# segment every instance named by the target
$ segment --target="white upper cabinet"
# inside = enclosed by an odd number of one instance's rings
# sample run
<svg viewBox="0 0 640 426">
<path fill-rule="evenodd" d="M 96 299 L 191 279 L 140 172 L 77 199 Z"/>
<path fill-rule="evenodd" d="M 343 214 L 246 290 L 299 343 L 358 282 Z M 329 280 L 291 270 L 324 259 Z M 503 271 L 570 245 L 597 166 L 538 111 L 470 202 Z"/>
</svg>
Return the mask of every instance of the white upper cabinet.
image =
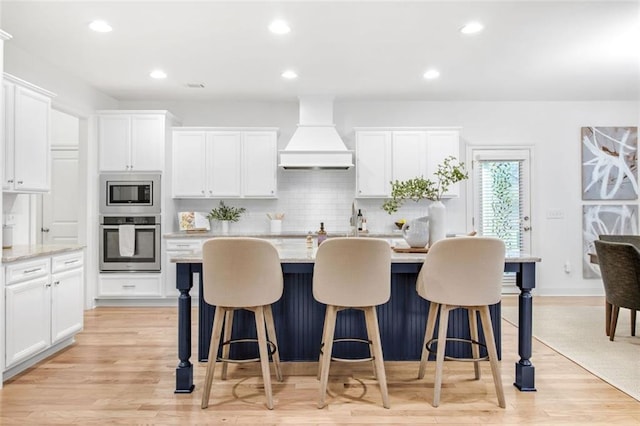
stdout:
<svg viewBox="0 0 640 426">
<path fill-rule="evenodd" d="M 391 164 L 389 160 L 391 157 L 391 132 L 387 131 L 364 131 L 356 133 L 356 197 L 386 197 L 390 192 L 391 168 Z"/>
<path fill-rule="evenodd" d="M 3 119 L 5 139 L 5 154 L 4 163 L 3 190 L 11 192 L 23 192 L 27 193 L 48 192 L 50 188 L 51 161 L 50 152 L 50 127 L 51 99 L 54 94 L 6 74 L 3 83 L 3 93 L 5 113 Z"/>
<path fill-rule="evenodd" d="M 234 198 L 238 197 L 271 198 L 276 197 L 277 151 L 277 133 L 275 129 L 261 130 L 205 128 L 174 128 L 172 142 L 172 194 L 174 198 Z"/>
<path fill-rule="evenodd" d="M 207 196 L 220 198 L 231 197 L 240 197 L 241 193 L 241 150 L 242 132 L 208 132 L 206 145 L 208 165 L 207 170 Z"/>
<path fill-rule="evenodd" d="M 206 153 L 206 132 L 180 131 L 174 130 L 172 138 L 172 196 L 175 198 L 198 198 L 206 196 L 206 166 L 207 162 Z"/>
<path fill-rule="evenodd" d="M 270 131 L 263 132 L 258 131 L 254 132 L 245 132 L 243 136 L 242 170 L 243 174 L 243 188 L 242 192 L 245 197 L 275 197 L 277 186 L 277 137 L 276 132 Z"/>
<path fill-rule="evenodd" d="M 99 154 L 99 166 L 101 171 L 163 171 L 164 163 L 166 113 L 164 111 L 156 113 L 125 113 L 100 111 L 97 118 Z"/>
<path fill-rule="evenodd" d="M 421 176 L 433 180 L 438 165 L 448 156 L 453 156 L 459 159 L 459 129 L 443 129 L 415 128 L 409 129 L 387 128 L 369 128 L 365 129 L 356 129 L 356 197 L 386 198 L 390 196 L 391 186 L 389 182 L 397 180 L 406 180 Z M 449 197 L 458 196 L 458 184 L 452 186 L 444 196 Z"/>
</svg>

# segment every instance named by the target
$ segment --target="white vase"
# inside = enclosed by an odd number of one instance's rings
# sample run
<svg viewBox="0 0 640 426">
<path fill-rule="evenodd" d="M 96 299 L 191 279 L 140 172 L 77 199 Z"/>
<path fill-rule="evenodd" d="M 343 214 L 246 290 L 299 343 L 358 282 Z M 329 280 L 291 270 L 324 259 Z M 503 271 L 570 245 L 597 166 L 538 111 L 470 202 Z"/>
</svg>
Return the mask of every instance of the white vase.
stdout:
<svg viewBox="0 0 640 426">
<path fill-rule="evenodd" d="M 230 221 L 228 220 L 222 220 L 220 221 L 221 225 L 221 233 L 224 234 L 229 234 L 229 227 Z"/>
<path fill-rule="evenodd" d="M 446 206 L 440 201 L 434 201 L 428 206 L 429 216 L 429 246 L 433 245 L 437 241 L 446 238 Z"/>
</svg>

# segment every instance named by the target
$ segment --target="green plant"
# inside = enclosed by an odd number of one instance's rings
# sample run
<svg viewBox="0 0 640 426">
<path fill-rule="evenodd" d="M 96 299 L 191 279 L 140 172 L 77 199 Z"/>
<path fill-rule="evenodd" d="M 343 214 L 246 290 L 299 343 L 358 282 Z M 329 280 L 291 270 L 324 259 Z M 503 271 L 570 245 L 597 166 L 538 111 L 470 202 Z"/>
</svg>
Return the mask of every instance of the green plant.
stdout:
<svg viewBox="0 0 640 426">
<path fill-rule="evenodd" d="M 439 201 L 451 185 L 463 180 L 468 179 L 468 174 L 463 163 L 458 161 L 454 156 L 448 156 L 438 167 L 434 174 L 436 181 L 419 177 L 403 181 L 399 181 L 391 182 L 392 188 L 391 194 L 392 198 L 384 202 L 382 207 L 387 213 L 391 214 L 397 211 L 408 198 L 416 202 L 422 199 L 427 199 L 433 201 Z"/>
<path fill-rule="evenodd" d="M 227 221 L 237 222 L 241 216 L 246 210 L 243 206 L 239 208 L 225 205 L 223 201 L 220 201 L 219 207 L 213 208 L 210 212 L 207 217 L 210 219 L 218 220 L 222 221 L 226 220 Z"/>
</svg>

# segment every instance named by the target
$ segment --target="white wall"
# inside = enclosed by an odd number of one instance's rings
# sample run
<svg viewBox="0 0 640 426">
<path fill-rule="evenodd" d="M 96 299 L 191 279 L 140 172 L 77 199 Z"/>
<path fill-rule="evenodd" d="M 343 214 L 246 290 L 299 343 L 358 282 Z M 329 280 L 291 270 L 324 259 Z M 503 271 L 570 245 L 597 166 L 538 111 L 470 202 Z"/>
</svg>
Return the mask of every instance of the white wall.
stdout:
<svg viewBox="0 0 640 426">
<path fill-rule="evenodd" d="M 580 128 L 584 126 L 638 126 L 639 106 L 634 102 L 372 102 L 336 101 L 333 115 L 338 131 L 349 148 L 354 149 L 354 126 L 462 126 L 463 148 L 460 155 L 464 159 L 464 145 L 521 145 L 533 147 L 532 174 L 532 209 L 531 213 L 533 254 L 542 257 L 538 270 L 538 294 L 603 294 L 601 280 L 582 280 L 582 224 Z M 230 203 L 247 207 L 249 212 L 234 229 L 267 231 L 268 227 L 265 213 L 278 211 L 286 213 L 283 230 L 307 231 L 316 229 L 321 218 L 327 223 L 329 231 L 345 232 L 355 187 L 354 171 L 341 172 L 279 171 L 279 200 L 237 200 Z M 276 126 L 281 129 L 278 146 L 284 148 L 298 121 L 297 103 L 218 102 L 196 103 L 155 101 L 151 102 L 121 102 L 122 109 L 169 109 L 181 118 L 185 126 Z M 360 200 L 360 206 L 366 210 L 370 228 L 380 231 L 392 230 L 392 219 L 379 208 L 380 202 L 376 200 Z M 466 231 L 466 196 L 464 187 L 461 198 L 447 201 L 449 231 Z M 218 202 L 181 200 L 176 202 L 177 210 L 208 210 Z M 399 212 L 397 216 L 414 217 L 425 213 L 427 205 L 410 203 Z M 559 208 L 565 212 L 564 219 L 546 220 L 546 211 Z M 566 274 L 563 267 L 568 261 L 572 271 Z M 302 213 L 300 206 L 313 213 Z"/>
</svg>

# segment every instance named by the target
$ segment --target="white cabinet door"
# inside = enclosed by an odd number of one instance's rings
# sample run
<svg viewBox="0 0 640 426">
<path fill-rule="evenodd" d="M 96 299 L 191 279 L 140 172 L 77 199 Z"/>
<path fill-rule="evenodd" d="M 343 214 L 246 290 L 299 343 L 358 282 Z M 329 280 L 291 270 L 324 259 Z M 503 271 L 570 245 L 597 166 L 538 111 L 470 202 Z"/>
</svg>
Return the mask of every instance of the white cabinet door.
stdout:
<svg viewBox="0 0 640 426">
<path fill-rule="evenodd" d="M 426 135 L 424 131 L 394 131 L 392 135 L 392 181 L 398 180 L 402 181 L 422 176 L 427 177 L 426 158 Z"/>
<path fill-rule="evenodd" d="M 200 198 L 205 197 L 206 167 L 206 136 L 205 132 L 182 131 L 174 131 L 172 141 L 172 196 L 175 198 Z"/>
<path fill-rule="evenodd" d="M 243 185 L 242 194 L 246 197 L 275 197 L 277 186 L 277 138 L 275 132 L 259 132 L 247 132 L 243 133 L 242 158 Z"/>
<path fill-rule="evenodd" d="M 50 343 L 50 275 L 16 284 L 7 286 L 5 290 L 6 316 L 5 324 L 6 328 L 6 359 L 5 366 L 9 367 L 48 347 Z"/>
<path fill-rule="evenodd" d="M 98 133 L 99 155 L 100 171 L 129 171 L 131 164 L 130 160 L 131 132 L 131 119 L 129 115 L 106 115 L 98 117 Z"/>
<path fill-rule="evenodd" d="M 13 184 L 15 180 L 14 167 L 14 102 L 15 86 L 14 84 L 3 81 L 3 103 L 4 113 L 2 117 L 2 127 L 4 131 L 5 148 L 4 155 L 3 181 L 2 190 L 9 190 L 13 188 Z"/>
<path fill-rule="evenodd" d="M 391 167 L 391 132 L 385 131 L 361 131 L 356 133 L 356 197 L 388 197 L 390 193 Z"/>
<path fill-rule="evenodd" d="M 47 192 L 50 188 L 50 112 L 51 98 L 16 85 L 15 92 L 14 129 L 14 165 L 15 181 L 14 186 L 16 191 L 37 192 Z"/>
<path fill-rule="evenodd" d="M 165 133 L 165 117 L 162 115 L 153 115 L 133 115 L 131 118 L 131 160 L 130 165 L 132 170 L 139 171 L 162 171 L 164 167 Z"/>
<path fill-rule="evenodd" d="M 442 164 L 445 158 L 452 156 L 458 160 L 460 159 L 459 130 L 431 130 L 426 132 L 427 144 L 427 167 L 428 175 L 424 177 L 434 180 L 433 174 L 437 170 L 438 165 Z M 458 197 L 460 192 L 460 184 L 457 183 L 450 186 L 447 192 L 442 196 L 447 197 Z"/>
<path fill-rule="evenodd" d="M 83 299 L 83 271 L 82 267 L 62 272 L 52 274 L 51 311 L 51 343 L 54 344 L 69 337 L 83 329 L 83 308 L 84 304 Z"/>
<path fill-rule="evenodd" d="M 239 197 L 241 194 L 241 148 L 242 132 L 208 132 L 207 135 L 207 185 L 207 197 Z"/>
</svg>

